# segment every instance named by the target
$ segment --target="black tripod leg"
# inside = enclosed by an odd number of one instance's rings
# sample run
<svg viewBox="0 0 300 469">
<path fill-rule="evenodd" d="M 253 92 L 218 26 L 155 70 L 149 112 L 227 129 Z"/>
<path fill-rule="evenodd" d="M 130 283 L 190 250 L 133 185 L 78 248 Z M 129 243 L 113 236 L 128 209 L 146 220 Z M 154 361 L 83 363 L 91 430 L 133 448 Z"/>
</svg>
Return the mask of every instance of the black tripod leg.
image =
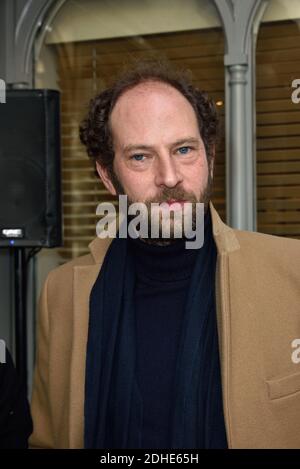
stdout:
<svg viewBox="0 0 300 469">
<path fill-rule="evenodd" d="M 15 331 L 16 353 L 16 368 L 22 382 L 25 386 L 27 391 L 27 335 L 26 312 L 26 263 L 25 248 L 19 247 L 13 248 L 14 258 L 14 272 L 15 310 Z"/>
</svg>

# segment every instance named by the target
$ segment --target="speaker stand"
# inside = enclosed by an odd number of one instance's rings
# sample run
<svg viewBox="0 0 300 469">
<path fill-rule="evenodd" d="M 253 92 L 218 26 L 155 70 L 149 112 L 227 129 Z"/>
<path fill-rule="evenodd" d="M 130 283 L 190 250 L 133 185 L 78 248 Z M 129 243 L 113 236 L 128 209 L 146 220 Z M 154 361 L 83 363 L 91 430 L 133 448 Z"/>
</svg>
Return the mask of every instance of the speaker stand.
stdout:
<svg viewBox="0 0 300 469">
<path fill-rule="evenodd" d="M 25 387 L 27 392 L 27 336 L 27 274 L 26 261 L 25 248 L 21 247 L 13 247 L 14 267 L 14 283 L 15 305 L 15 336 L 16 358 L 16 368 L 22 383 Z"/>
</svg>

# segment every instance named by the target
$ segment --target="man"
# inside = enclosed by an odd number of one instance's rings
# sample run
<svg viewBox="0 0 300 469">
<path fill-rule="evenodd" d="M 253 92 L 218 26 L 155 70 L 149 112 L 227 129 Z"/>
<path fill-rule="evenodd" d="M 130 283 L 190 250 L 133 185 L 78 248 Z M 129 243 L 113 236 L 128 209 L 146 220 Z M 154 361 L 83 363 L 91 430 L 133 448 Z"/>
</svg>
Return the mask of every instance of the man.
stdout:
<svg viewBox="0 0 300 469">
<path fill-rule="evenodd" d="M 31 444 L 36 447 L 64 448 L 287 448 L 300 446 L 300 371 L 292 356 L 294 339 L 300 336 L 300 258 L 299 241 L 232 229 L 221 221 L 210 200 L 217 133 L 217 118 L 214 105 L 208 97 L 189 83 L 186 77 L 163 66 L 152 65 L 134 69 L 91 101 L 89 115 L 81 124 L 80 135 L 103 183 L 113 195 L 127 194 L 129 203 L 144 202 L 148 208 L 154 203 L 204 204 L 204 245 L 199 249 L 185 249 L 185 237 L 178 239 L 174 236 L 175 216 L 169 238 L 153 237 L 101 239 L 97 237 L 89 246 L 91 253 L 74 260 L 49 273 L 40 300 L 37 359 L 32 406 L 34 429 Z"/>
<path fill-rule="evenodd" d="M 4 360 L 0 362 L 0 449 L 26 449 L 28 446 L 28 439 L 33 430 L 29 406 L 24 387 L 21 383 L 9 352 L 6 348 Z"/>
</svg>

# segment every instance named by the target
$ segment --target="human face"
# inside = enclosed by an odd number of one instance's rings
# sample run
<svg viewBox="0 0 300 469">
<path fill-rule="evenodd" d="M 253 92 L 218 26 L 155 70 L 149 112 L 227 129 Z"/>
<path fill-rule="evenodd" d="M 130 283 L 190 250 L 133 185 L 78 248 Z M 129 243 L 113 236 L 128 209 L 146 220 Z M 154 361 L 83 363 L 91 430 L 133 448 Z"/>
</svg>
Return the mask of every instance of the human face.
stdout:
<svg viewBox="0 0 300 469">
<path fill-rule="evenodd" d="M 193 108 L 186 98 L 178 91 L 170 85 L 159 82 L 149 81 L 138 85 L 124 93 L 117 101 L 111 115 L 111 125 L 115 157 L 113 165 L 114 178 L 118 184 L 114 186 L 107 172 L 97 163 L 98 172 L 108 190 L 114 195 L 121 193 L 127 194 L 129 202 L 142 202 L 146 203 L 172 201 L 203 202 L 207 205 L 211 190 L 212 170 L 208 165 L 204 144 L 200 135 L 197 119 Z"/>
</svg>

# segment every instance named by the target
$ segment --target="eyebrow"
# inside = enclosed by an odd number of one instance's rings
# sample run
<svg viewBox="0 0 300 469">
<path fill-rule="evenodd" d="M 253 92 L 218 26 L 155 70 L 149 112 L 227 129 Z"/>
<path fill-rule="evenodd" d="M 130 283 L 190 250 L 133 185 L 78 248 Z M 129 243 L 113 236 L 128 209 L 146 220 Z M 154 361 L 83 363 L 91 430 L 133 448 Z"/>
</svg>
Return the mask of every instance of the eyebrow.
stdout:
<svg viewBox="0 0 300 469">
<path fill-rule="evenodd" d="M 128 144 L 122 148 L 123 153 L 127 153 L 131 151 L 142 150 L 152 150 L 156 147 L 150 145 L 140 144 Z M 200 142 L 199 138 L 191 137 L 181 139 L 177 140 L 168 146 L 170 147 L 170 148 L 181 145 L 186 144 L 199 144 Z"/>
</svg>

